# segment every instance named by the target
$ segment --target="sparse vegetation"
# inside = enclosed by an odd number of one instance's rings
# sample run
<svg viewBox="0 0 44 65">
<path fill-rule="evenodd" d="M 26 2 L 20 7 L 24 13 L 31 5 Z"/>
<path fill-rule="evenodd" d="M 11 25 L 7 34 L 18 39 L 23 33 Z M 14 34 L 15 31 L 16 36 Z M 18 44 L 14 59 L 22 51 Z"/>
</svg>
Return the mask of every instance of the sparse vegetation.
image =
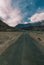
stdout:
<svg viewBox="0 0 44 65">
<path fill-rule="evenodd" d="M 37 42 L 38 48 L 39 46 L 40 50 L 41 48 L 44 53 L 44 32 L 42 31 L 33 31 L 32 33 L 32 30 L 29 34 L 32 38 L 38 42 L 40 43 L 38 44 Z"/>
<path fill-rule="evenodd" d="M 14 42 L 19 38 L 22 33 L 23 32 L 0 32 L 0 54 L 7 48 Z M 14 40 L 14 41 L 13 42 L 13 40 Z"/>
<path fill-rule="evenodd" d="M 44 32 L 38 31 L 40 32 L 36 31 L 35 32 L 31 32 L 29 33 L 31 37 L 40 42 L 44 42 Z"/>
</svg>

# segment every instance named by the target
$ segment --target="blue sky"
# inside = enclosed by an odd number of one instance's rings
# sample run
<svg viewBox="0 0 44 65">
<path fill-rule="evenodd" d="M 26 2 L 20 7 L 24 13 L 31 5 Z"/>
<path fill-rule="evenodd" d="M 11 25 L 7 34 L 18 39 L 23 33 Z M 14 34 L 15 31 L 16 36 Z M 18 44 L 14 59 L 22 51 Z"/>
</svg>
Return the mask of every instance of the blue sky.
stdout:
<svg viewBox="0 0 44 65">
<path fill-rule="evenodd" d="M 14 7 L 18 7 L 20 9 L 22 16 L 24 16 L 24 19 L 31 16 L 38 10 L 38 8 L 44 9 L 44 0 L 12 0 L 12 6 L 14 8 Z M 25 16 L 25 14 L 27 15 Z M 26 14 L 27 13 L 27 14 Z"/>
<path fill-rule="evenodd" d="M 16 7 L 18 7 L 20 9 L 22 17 L 23 15 L 24 17 L 24 19 L 28 17 L 32 16 L 32 14 L 34 14 L 37 8 L 36 2 L 37 0 L 36 1 L 32 0 L 15 0 L 17 1 L 13 0 L 12 0 L 12 4 L 13 8 Z"/>
<path fill-rule="evenodd" d="M 39 18 L 41 17 L 43 17 L 44 14 L 44 0 L 0 0 L 0 7 L 1 9 L 0 9 L 0 13 L 1 14 L 0 17 L 2 17 L 4 19 L 4 23 L 6 21 L 6 22 L 8 25 L 13 26 L 13 27 L 18 24 L 17 23 L 20 23 L 20 22 L 23 23 L 24 22 L 25 23 L 26 22 L 26 23 L 34 20 L 32 20 L 37 18 L 38 19 L 37 17 L 38 17 L 38 15 L 39 15 Z M 1 4 L 2 2 L 3 4 Z M 41 11 L 42 13 L 40 13 Z M 10 22 L 12 22 L 11 24 Z M 15 25 L 12 25 L 15 24 Z M 5 5 L 3 6 L 3 5 Z M 15 21 L 17 21 L 15 22 Z M 7 4 L 6 4 L 7 3 Z M 3 11 L 2 10 L 3 10 Z M 2 14 L 3 13 L 3 14 Z M 36 13 L 37 13 L 37 14 Z M 38 13 L 39 13 L 39 14 Z M 37 16 L 37 17 L 36 16 Z M 17 20 L 16 20 L 17 19 Z M 39 19 L 40 20 L 40 19 Z M 35 20 L 36 21 L 36 20 Z M 38 20 L 37 20 L 38 21 Z M 17 22 L 17 23 L 16 23 Z"/>
</svg>

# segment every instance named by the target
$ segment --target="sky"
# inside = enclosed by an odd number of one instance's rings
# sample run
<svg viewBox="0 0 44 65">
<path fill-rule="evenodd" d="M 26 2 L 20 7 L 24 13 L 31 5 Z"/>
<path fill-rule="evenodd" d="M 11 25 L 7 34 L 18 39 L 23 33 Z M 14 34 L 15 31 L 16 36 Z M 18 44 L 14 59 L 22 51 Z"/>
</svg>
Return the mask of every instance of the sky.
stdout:
<svg viewBox="0 0 44 65">
<path fill-rule="evenodd" d="M 12 27 L 14 27 L 19 24 L 23 23 L 24 24 L 38 22 L 38 21 L 42 22 L 43 19 L 44 21 L 44 0 L 0 0 L 0 18 L 2 18 L 3 22 Z"/>
</svg>

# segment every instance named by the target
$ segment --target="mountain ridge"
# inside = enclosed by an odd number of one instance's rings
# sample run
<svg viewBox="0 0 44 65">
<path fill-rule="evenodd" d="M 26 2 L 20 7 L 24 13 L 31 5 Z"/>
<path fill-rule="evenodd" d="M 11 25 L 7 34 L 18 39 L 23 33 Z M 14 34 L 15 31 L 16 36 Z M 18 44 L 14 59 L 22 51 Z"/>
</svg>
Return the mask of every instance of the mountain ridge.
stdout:
<svg viewBox="0 0 44 65">
<path fill-rule="evenodd" d="M 40 25 L 43 23 L 44 23 L 44 21 L 42 22 L 33 23 L 31 24 L 32 23 L 26 24 L 19 24 L 15 27 L 11 27 L 6 24 L 1 20 L 0 21 L 0 31 L 13 31 L 26 30 L 32 30 L 36 29 L 34 30 L 43 29 L 44 31 L 44 25 Z"/>
</svg>

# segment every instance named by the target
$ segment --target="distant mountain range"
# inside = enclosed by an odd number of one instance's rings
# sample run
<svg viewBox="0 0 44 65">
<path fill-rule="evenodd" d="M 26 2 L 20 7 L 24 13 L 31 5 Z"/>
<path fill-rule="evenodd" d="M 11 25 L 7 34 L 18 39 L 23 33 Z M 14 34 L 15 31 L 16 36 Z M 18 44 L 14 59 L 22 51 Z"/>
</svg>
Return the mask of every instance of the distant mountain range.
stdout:
<svg viewBox="0 0 44 65">
<path fill-rule="evenodd" d="M 44 26 L 44 21 L 40 22 L 33 23 L 23 24 L 19 24 L 15 27 L 21 28 L 33 26 Z"/>
<path fill-rule="evenodd" d="M 34 30 L 43 29 L 44 31 L 44 21 L 40 22 L 34 23 L 23 24 L 19 24 L 15 27 L 11 27 L 6 24 L 1 20 L 0 21 L 0 31 L 11 31 L 24 30 L 32 30 L 36 29 Z"/>
</svg>

